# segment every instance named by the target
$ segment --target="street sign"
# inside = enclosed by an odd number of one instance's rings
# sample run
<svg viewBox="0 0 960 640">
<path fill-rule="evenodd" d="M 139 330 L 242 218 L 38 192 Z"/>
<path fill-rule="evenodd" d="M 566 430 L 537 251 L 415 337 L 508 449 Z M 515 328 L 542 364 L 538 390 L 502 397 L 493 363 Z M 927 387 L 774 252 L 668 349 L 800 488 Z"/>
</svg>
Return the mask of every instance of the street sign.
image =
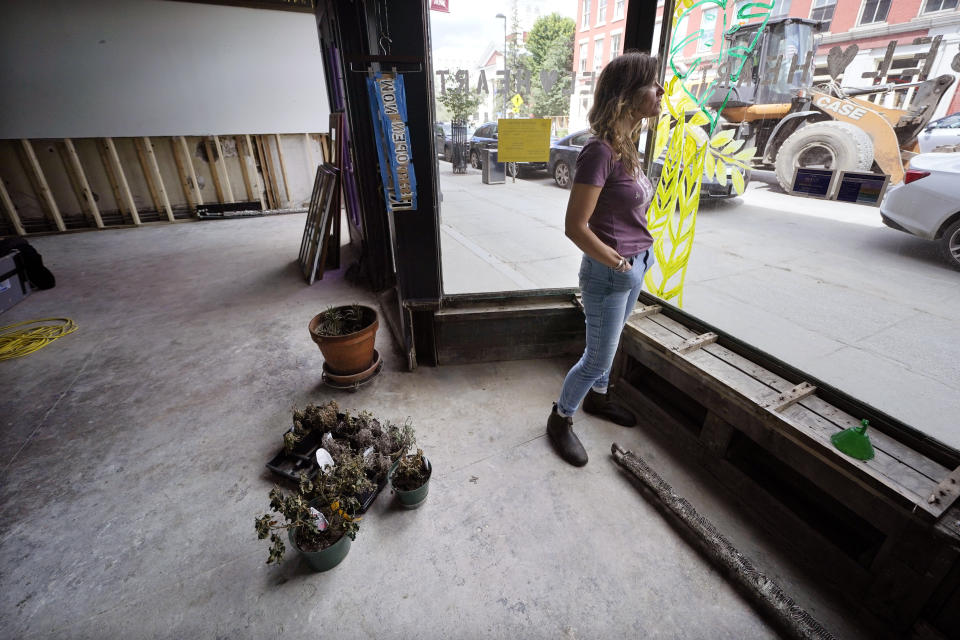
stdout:
<svg viewBox="0 0 960 640">
<path fill-rule="evenodd" d="M 510 101 L 514 107 L 517 111 L 524 102 L 520 94 L 515 94 Z"/>
</svg>

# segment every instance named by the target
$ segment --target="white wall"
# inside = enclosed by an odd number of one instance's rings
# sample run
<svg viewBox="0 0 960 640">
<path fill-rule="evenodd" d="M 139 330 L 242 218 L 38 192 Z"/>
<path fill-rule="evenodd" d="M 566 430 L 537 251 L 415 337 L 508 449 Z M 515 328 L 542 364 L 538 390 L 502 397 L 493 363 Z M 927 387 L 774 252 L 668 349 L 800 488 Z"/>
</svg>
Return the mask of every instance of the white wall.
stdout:
<svg viewBox="0 0 960 640">
<path fill-rule="evenodd" d="M 62 138 L 263 133 L 327 132 L 329 115 L 318 36 L 312 14 L 231 7 L 164 0 L 3 0 L 0 4 L 0 138 Z"/>
</svg>

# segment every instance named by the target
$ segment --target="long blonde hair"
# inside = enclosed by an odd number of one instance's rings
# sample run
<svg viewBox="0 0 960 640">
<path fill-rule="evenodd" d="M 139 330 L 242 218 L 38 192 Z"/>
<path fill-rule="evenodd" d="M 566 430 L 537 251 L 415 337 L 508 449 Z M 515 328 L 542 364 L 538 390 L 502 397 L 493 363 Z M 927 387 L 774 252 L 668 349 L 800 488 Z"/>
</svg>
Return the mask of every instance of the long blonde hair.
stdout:
<svg viewBox="0 0 960 640">
<path fill-rule="evenodd" d="M 614 59 L 604 68 L 599 77 L 594 94 L 593 104 L 588 114 L 588 119 L 592 132 L 598 137 L 608 142 L 621 161 L 628 175 L 637 176 L 640 170 L 640 159 L 637 150 L 638 139 L 644 123 L 642 120 L 633 130 L 625 134 L 617 125 L 635 105 L 637 95 L 640 90 L 653 84 L 657 80 L 658 63 L 656 58 L 648 54 L 635 51 L 628 51 Z"/>
</svg>

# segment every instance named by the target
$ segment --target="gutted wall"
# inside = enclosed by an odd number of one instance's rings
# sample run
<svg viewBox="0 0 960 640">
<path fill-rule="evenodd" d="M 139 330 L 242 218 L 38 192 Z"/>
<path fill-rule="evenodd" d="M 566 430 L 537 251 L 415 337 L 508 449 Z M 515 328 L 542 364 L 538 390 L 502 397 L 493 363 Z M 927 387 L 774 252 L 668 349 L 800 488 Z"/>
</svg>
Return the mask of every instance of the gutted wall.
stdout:
<svg viewBox="0 0 960 640">
<path fill-rule="evenodd" d="M 317 32 L 312 14 L 159 0 L 46 0 L 42 2 L 0 2 L 0 138 L 77 138 L 178 135 L 297 133 L 328 131 L 329 114 Z"/>
<path fill-rule="evenodd" d="M 259 201 L 263 209 L 292 209 L 308 204 L 317 164 L 325 158 L 321 143 L 330 124 L 318 37 L 312 14 L 161 0 L 47 0 L 43 2 L 0 2 L 0 211 L 0 234 L 45 232 L 187 218 L 198 204 Z"/>
</svg>

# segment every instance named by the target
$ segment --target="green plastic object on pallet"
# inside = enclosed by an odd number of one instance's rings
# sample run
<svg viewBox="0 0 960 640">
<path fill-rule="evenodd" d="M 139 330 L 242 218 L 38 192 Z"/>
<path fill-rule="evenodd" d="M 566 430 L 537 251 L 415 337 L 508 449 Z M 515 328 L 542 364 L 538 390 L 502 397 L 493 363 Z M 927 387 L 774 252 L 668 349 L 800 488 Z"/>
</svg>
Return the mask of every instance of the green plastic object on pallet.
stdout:
<svg viewBox="0 0 960 640">
<path fill-rule="evenodd" d="M 874 456 L 874 450 L 869 438 L 866 434 L 866 430 L 869 426 L 869 421 L 863 418 L 861 425 L 844 430 L 831 436 L 831 441 L 837 449 L 847 455 L 860 460 L 871 460 Z"/>
</svg>

